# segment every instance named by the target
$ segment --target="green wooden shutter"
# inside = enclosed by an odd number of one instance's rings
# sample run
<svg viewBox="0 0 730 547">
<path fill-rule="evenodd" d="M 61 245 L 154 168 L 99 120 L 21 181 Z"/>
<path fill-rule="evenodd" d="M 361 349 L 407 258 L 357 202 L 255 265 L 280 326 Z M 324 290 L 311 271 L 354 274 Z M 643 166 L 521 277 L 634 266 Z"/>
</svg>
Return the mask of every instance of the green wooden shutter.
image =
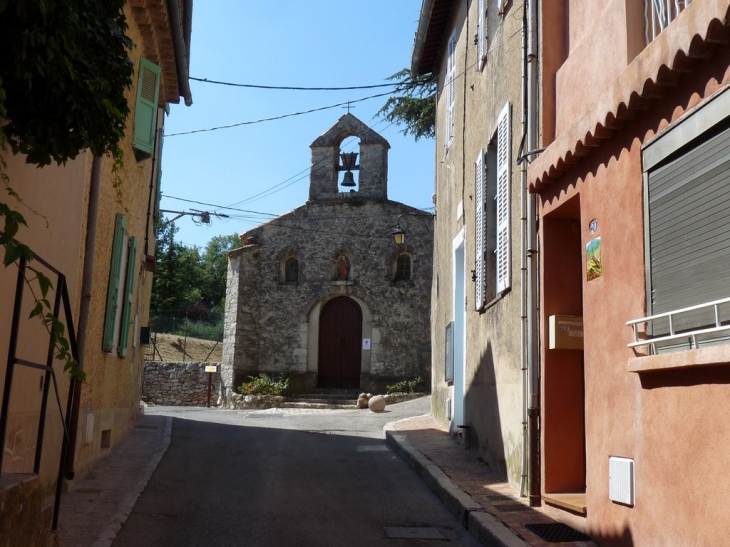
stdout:
<svg viewBox="0 0 730 547">
<path fill-rule="evenodd" d="M 160 68 L 146 59 L 142 58 L 140 64 L 138 76 L 134 124 L 133 147 L 144 157 L 149 157 L 153 153 L 158 107 L 160 75 Z"/>
<path fill-rule="evenodd" d="M 130 314 L 132 307 L 132 300 L 134 291 L 135 267 L 137 263 L 136 248 L 136 238 L 130 238 L 129 245 L 127 268 L 126 272 L 124 298 L 121 321 L 119 345 L 117 347 L 117 352 L 120 357 L 126 357 L 129 337 L 130 327 L 132 320 Z"/>
<path fill-rule="evenodd" d="M 102 345 L 104 351 L 110 352 L 114 344 L 115 321 L 118 307 L 118 297 L 125 230 L 125 220 L 122 214 L 116 213 L 115 228 L 113 240 L 111 265 L 110 269 L 107 299 Z"/>
</svg>

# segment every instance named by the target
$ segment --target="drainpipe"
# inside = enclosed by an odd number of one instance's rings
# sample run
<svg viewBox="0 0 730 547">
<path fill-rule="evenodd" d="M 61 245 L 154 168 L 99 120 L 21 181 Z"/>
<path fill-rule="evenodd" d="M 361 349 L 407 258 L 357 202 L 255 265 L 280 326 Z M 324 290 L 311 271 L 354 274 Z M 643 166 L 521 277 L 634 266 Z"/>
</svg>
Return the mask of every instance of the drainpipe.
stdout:
<svg viewBox="0 0 730 547">
<path fill-rule="evenodd" d="M 540 324 L 538 311 L 539 305 L 539 272 L 537 230 L 537 205 L 536 196 L 529 194 L 527 202 L 527 225 L 529 246 L 527 250 L 528 261 L 527 265 L 528 313 L 528 353 L 529 405 L 528 411 L 529 423 L 529 476 L 530 506 L 537 506 L 541 505 L 540 460 L 540 379 L 539 334 Z M 527 0 L 528 11 L 527 18 L 528 35 L 527 54 L 527 97 L 528 101 L 527 148 L 531 156 L 537 152 L 538 120 L 538 13 L 538 0 Z"/>
<path fill-rule="evenodd" d="M 83 370 L 85 355 L 86 336 L 92 292 L 95 248 L 101 177 L 102 158 L 94 155 L 92 166 L 87 217 L 87 229 L 84 247 L 84 262 L 81 292 L 80 312 L 78 326 L 77 344 L 79 360 L 79 369 Z M 75 474 L 74 470 L 78 429 L 80 399 L 82 382 L 75 380 L 69 432 L 69 451 L 65 464 L 65 475 L 68 480 L 72 480 Z"/>
<path fill-rule="evenodd" d="M 527 1 L 523 5 L 522 38 L 521 95 L 521 130 L 522 137 L 517 162 L 520 166 L 520 179 L 521 183 L 520 202 L 520 286 L 521 350 L 520 354 L 521 362 L 523 399 L 521 472 L 520 481 L 520 496 L 527 497 L 528 473 L 528 445 L 529 441 L 528 432 L 529 381 L 528 370 L 528 341 L 529 331 L 527 306 L 528 298 L 527 254 L 528 250 L 527 206 L 527 162 L 523 154 L 527 132 L 527 27 Z"/>
<path fill-rule="evenodd" d="M 186 0 L 185 5 L 185 22 L 181 18 L 179 0 L 167 0 L 167 6 L 169 14 L 170 27 L 173 39 L 173 47 L 178 79 L 179 95 L 183 97 L 186 106 L 191 106 L 193 101 L 189 84 L 189 74 L 188 70 L 189 62 L 189 48 L 185 47 L 189 44 L 189 36 L 184 35 L 185 30 L 191 29 L 192 3 L 190 0 Z"/>
</svg>

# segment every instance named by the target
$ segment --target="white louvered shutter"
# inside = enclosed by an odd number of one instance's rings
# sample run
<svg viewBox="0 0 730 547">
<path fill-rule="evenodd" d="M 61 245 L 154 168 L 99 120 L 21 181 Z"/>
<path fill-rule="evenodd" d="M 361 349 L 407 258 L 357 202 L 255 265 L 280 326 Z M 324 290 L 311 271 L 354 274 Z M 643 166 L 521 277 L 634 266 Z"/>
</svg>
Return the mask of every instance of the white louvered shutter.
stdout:
<svg viewBox="0 0 730 547">
<path fill-rule="evenodd" d="M 479 67 L 481 68 L 484 64 L 486 36 L 486 17 L 485 0 L 478 0 L 478 35 L 477 39 Z"/>
<path fill-rule="evenodd" d="M 456 35 L 453 31 L 448 43 L 447 72 L 447 108 L 446 147 L 450 146 L 454 136 L 455 112 L 455 59 Z"/>
<path fill-rule="evenodd" d="M 475 212 L 475 306 L 477 310 L 481 309 L 486 303 L 485 292 L 485 238 L 486 233 L 485 226 L 485 208 L 486 180 L 484 166 L 484 151 L 480 150 L 479 154 L 475 163 L 475 191 L 476 197 Z"/>
<path fill-rule="evenodd" d="M 496 239 L 496 290 L 498 294 L 510 287 L 511 272 L 510 241 L 510 207 L 511 157 L 510 104 L 507 103 L 498 117 L 497 140 L 497 181 L 496 204 L 497 219 L 496 226 L 497 230 Z"/>
</svg>

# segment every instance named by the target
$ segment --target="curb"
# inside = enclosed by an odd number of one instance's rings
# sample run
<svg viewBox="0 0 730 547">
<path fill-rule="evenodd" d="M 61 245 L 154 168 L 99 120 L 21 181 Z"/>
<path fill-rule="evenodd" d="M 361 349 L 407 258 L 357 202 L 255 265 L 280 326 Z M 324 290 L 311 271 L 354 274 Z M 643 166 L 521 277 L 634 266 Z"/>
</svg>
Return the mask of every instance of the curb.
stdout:
<svg viewBox="0 0 730 547">
<path fill-rule="evenodd" d="M 141 474 L 139 479 L 130 492 L 126 493 L 121 500 L 107 527 L 96 539 L 93 543 L 91 547 L 111 547 L 117 535 L 131 513 L 135 505 L 137 500 L 145 488 L 170 444 L 173 417 L 165 417 L 164 431 L 161 445 L 151 457 Z"/>
<path fill-rule="evenodd" d="M 396 453 L 406 461 L 423 480 L 427 486 L 462 523 L 467 530 L 485 547 L 529 547 L 529 544 L 517 536 L 515 532 L 497 519 L 482 509 L 481 505 L 465 492 L 434 463 L 407 441 L 405 436 L 397 433 L 392 425 L 396 422 L 390 422 L 383 427 L 384 438 L 387 444 L 393 448 Z"/>
</svg>

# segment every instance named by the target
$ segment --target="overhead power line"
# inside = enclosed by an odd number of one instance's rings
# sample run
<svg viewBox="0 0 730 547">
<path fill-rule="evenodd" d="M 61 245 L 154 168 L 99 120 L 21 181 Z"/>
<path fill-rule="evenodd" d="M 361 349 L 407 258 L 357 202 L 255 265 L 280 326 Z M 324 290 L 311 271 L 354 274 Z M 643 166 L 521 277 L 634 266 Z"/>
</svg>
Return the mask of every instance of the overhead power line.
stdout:
<svg viewBox="0 0 730 547">
<path fill-rule="evenodd" d="M 389 87 L 394 87 L 402 84 L 400 83 L 392 83 L 358 86 L 334 87 L 309 87 L 287 86 L 276 86 L 249 84 L 244 84 L 211 80 L 206 78 L 201 78 L 191 77 L 188 79 L 200 82 L 227 86 L 258 89 L 281 90 L 314 91 L 339 91 L 350 90 L 371 89 Z"/>
<path fill-rule="evenodd" d="M 206 132 L 237 127 L 247 125 L 257 124 L 263 122 L 276 120 L 315 112 L 360 102 L 393 94 L 396 90 L 391 91 L 362 98 L 338 103 L 331 105 L 282 115 L 250 121 L 241 122 L 227 125 L 167 134 L 164 137 L 168 137 Z"/>
</svg>

